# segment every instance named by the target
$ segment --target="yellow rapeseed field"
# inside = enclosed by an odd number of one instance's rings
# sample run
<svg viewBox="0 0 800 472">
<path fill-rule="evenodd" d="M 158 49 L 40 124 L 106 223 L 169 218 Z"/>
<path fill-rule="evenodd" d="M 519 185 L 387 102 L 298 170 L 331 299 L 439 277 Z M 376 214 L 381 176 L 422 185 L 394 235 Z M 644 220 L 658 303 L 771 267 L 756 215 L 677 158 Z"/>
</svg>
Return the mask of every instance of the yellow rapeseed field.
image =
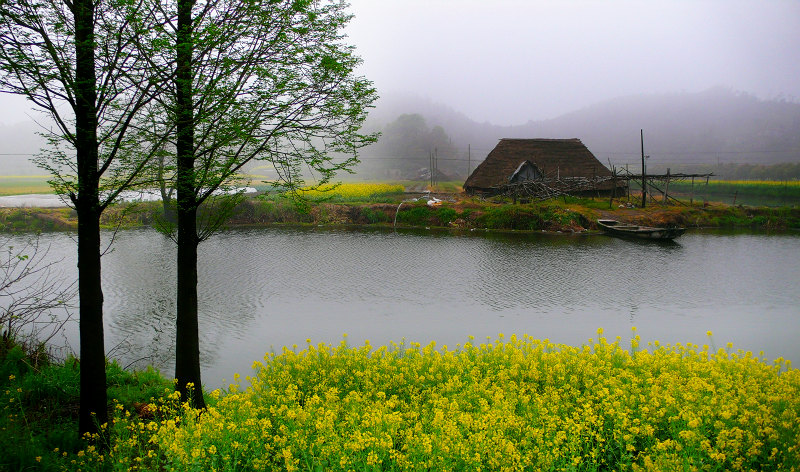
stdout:
<svg viewBox="0 0 800 472">
<path fill-rule="evenodd" d="M 712 181 L 708 184 L 719 184 L 740 185 L 749 186 L 747 185 L 760 186 L 789 187 L 800 187 L 800 180 L 776 181 L 778 180 L 725 180 L 723 181 Z"/>
<path fill-rule="evenodd" d="M 359 201 L 382 196 L 400 193 L 404 192 L 404 187 L 398 184 L 378 183 L 344 183 L 336 185 L 328 185 L 318 188 L 303 188 L 299 189 L 299 193 L 304 196 L 311 199 L 324 198 L 337 198 L 347 200 Z"/>
<path fill-rule="evenodd" d="M 681 344 L 664 346 L 656 342 L 643 346 L 635 330 L 628 348 L 618 339 L 610 343 L 598 329 L 598 338 L 578 348 L 523 336 L 467 343 L 456 347 L 400 343 L 374 349 L 367 341 L 363 346 L 308 344 L 304 350 L 288 349 L 254 364 L 255 375 L 241 386 L 238 379 L 227 391 L 212 391 L 209 409 L 200 413 L 179 402 L 176 394 L 149 406 L 157 417 L 143 421 L 123 412 L 113 427 L 117 440 L 105 456 L 92 449 L 75 458 L 77 465 L 89 469 L 112 464 L 120 469 L 167 470 L 367 471 L 588 470 L 797 470 L 800 464 L 800 373 L 781 358 L 770 364 L 748 352 Z"/>
</svg>

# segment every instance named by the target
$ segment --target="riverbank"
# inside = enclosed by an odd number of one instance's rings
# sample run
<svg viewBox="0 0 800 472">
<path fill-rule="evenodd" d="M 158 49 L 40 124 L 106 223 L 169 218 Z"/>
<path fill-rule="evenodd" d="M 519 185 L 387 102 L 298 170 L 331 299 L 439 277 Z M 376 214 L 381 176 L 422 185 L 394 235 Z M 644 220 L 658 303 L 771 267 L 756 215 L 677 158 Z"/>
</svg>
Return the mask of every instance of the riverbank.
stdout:
<svg viewBox="0 0 800 472">
<path fill-rule="evenodd" d="M 427 470 L 753 470 L 790 470 L 799 466 L 800 372 L 781 359 L 772 363 L 732 347 L 716 350 L 710 331 L 707 345 L 660 345 L 657 341 L 645 344 L 633 329 L 630 341 L 608 341 L 602 333 L 580 346 L 559 345 L 526 336 L 473 341 L 454 347 L 412 344 L 348 346 L 346 337 L 338 346 L 308 343 L 303 350 L 285 348 L 253 364 L 254 373 L 243 386 L 237 381 L 226 389 L 207 392 L 208 409 L 201 414 L 178 401 L 170 383 L 154 371 L 128 372 L 109 364 L 110 440 L 106 451 L 85 444 L 75 435 L 79 363 L 72 358 L 63 363 L 34 363 L 21 349 L 11 348 L 0 357 L 2 470 Z"/>
<path fill-rule="evenodd" d="M 800 207 L 780 207 L 782 208 L 735 206 L 722 204 L 661 206 L 656 204 L 646 208 L 630 208 L 622 200 L 611 203 L 605 199 L 583 199 L 571 198 L 523 204 L 498 203 L 457 196 L 441 196 L 441 200 L 430 206 L 426 197 L 414 201 L 333 203 L 327 202 L 312 202 L 302 208 L 283 198 L 247 198 L 236 208 L 229 221 L 229 226 L 308 225 L 356 225 L 386 227 L 404 227 L 531 231 L 578 233 L 597 230 L 596 219 L 609 218 L 636 224 L 654 226 L 678 226 L 692 228 L 745 228 L 757 230 L 781 230 L 800 229 Z M 9 232 L 73 230 L 77 228 L 77 216 L 70 208 L 0 208 L 0 231 Z M 153 225 L 163 210 L 159 202 L 133 204 L 121 204 L 112 206 L 104 212 L 101 223 L 106 228 L 144 226 Z"/>
</svg>

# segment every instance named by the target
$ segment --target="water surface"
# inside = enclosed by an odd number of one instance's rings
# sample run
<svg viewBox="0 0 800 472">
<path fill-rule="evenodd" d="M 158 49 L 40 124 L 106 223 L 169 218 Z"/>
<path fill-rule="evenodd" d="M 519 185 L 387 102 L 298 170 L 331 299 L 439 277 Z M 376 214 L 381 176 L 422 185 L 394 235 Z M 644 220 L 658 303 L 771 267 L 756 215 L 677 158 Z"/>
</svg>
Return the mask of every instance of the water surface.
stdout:
<svg viewBox="0 0 800 472">
<path fill-rule="evenodd" d="M 596 335 L 599 326 L 611 340 L 618 335 L 628 340 L 633 325 L 645 341 L 709 343 L 705 333 L 711 329 L 717 348 L 733 341 L 734 347 L 764 353 L 769 358 L 800 359 L 800 286 L 800 237 L 796 235 L 736 234 L 690 232 L 671 244 L 633 242 L 606 237 L 527 234 L 365 231 L 271 228 L 227 231 L 200 245 L 199 292 L 203 376 L 209 386 L 220 385 L 235 372 L 249 374 L 251 362 L 262 358 L 265 352 L 311 341 L 338 343 L 345 332 L 353 346 L 369 339 L 373 346 L 401 340 L 454 345 L 465 342 L 470 334 L 480 340 L 499 333 L 526 335 L 577 345 Z M 175 243 L 152 230 L 122 231 L 103 261 L 107 348 L 124 362 L 153 362 L 171 375 L 175 301 Z M 43 236 L 52 246 L 51 257 L 61 255 L 67 275 L 74 274 L 74 242 L 64 233 Z M 74 328 L 69 339 L 76 346 Z"/>
</svg>

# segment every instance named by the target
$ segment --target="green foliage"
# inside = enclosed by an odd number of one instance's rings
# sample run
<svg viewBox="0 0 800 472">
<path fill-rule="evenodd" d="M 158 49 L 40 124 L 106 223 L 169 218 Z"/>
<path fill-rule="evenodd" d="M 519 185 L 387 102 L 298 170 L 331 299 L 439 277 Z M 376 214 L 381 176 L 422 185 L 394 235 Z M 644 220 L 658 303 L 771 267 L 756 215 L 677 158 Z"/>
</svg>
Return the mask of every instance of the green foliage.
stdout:
<svg viewBox="0 0 800 472">
<path fill-rule="evenodd" d="M 800 228 L 800 208 L 753 208 L 736 206 L 723 208 L 710 208 L 698 216 L 699 226 L 706 226 L 732 228 L 734 227 L 760 229 L 777 229 Z"/>
<path fill-rule="evenodd" d="M 234 211 L 231 218 L 231 223 L 256 224 L 289 223 L 308 223 L 312 222 L 312 217 L 309 213 L 307 207 L 300 207 L 290 200 L 279 196 L 269 196 L 255 199 L 246 199 L 240 203 Z"/>
<path fill-rule="evenodd" d="M 31 365 L 27 362 L 26 355 L 21 346 L 7 339 L 2 340 L 0 355 L 0 359 L 2 359 L 2 364 L 0 364 L 0 388 L 5 387 L 9 376 L 21 377 L 31 369 Z"/>
<path fill-rule="evenodd" d="M 363 207 L 361 213 L 363 217 L 367 222 L 368 224 L 372 224 L 385 223 L 390 221 L 389 215 L 385 212 L 380 210 L 376 210 L 369 207 Z"/>
<path fill-rule="evenodd" d="M 476 226 L 488 229 L 534 230 L 543 229 L 543 222 L 541 216 L 528 208 L 516 205 L 502 205 L 504 206 L 490 207 L 485 209 L 482 214 L 476 217 L 474 222 Z"/>
<path fill-rule="evenodd" d="M 166 388 L 172 387 L 172 383 L 168 381 L 155 369 L 149 366 L 144 370 L 134 371 L 126 371 L 115 361 L 111 361 L 107 367 L 108 396 L 129 409 L 137 402 L 148 402 L 152 398 L 160 397 Z"/>
<path fill-rule="evenodd" d="M 435 210 L 435 215 L 438 220 L 440 226 L 446 226 L 458 217 L 458 215 L 455 209 L 446 206 L 442 206 Z"/>
<path fill-rule="evenodd" d="M 56 470 L 73 469 L 72 464 L 64 458 L 69 453 L 76 453 L 87 444 L 78 437 L 77 426 L 78 403 L 80 391 L 80 362 L 71 356 L 62 363 L 42 363 L 35 358 L 41 354 L 27 350 L 11 341 L 7 341 L 8 346 L 0 354 L 0 450 L 5 451 L 0 457 L 0 470 Z M 164 395 L 165 390 L 172 390 L 173 385 L 152 368 L 142 371 L 125 371 L 115 361 L 107 364 L 108 397 L 110 401 L 115 402 L 130 410 Z"/>
<path fill-rule="evenodd" d="M 77 222 L 69 209 L 0 208 L 0 232 L 41 232 L 56 231 L 76 228 Z"/>
<path fill-rule="evenodd" d="M 63 450 L 77 451 L 82 446 L 77 433 L 77 413 L 79 390 L 79 374 L 76 360 L 70 359 L 60 365 L 40 361 L 41 347 L 28 352 L 22 346 L 10 341 L 11 347 L 0 358 L 0 431 L 0 447 L 5 451 L 0 460 L 0 470 L 24 470 L 28 469 L 47 470 L 57 470 L 58 459 L 51 452 L 57 447 Z"/>
<path fill-rule="evenodd" d="M 399 225 L 414 226 L 430 226 L 433 213 L 430 207 L 423 204 L 421 205 L 403 205 L 397 213 L 397 221 Z"/>
<path fill-rule="evenodd" d="M 609 198 L 597 198 L 575 197 L 566 197 L 563 201 L 567 204 L 575 204 L 584 207 L 593 209 L 608 210 L 610 205 L 609 204 Z"/>
</svg>

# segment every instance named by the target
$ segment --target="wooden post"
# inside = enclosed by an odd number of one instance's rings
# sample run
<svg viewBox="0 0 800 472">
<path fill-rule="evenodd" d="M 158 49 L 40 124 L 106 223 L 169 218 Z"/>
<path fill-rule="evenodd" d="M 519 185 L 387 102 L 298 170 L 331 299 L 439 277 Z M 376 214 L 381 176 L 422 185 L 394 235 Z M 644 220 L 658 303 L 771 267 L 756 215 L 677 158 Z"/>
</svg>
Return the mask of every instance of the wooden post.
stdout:
<svg viewBox="0 0 800 472">
<path fill-rule="evenodd" d="M 430 184 L 431 192 L 433 189 L 433 153 L 429 151 L 429 168 L 430 180 Z"/>
<path fill-rule="evenodd" d="M 668 194 L 670 179 L 670 168 L 668 168 L 667 171 L 666 177 L 666 181 L 664 195 L 664 200 L 663 204 L 666 205 L 668 204 L 668 200 L 669 198 Z"/>
<path fill-rule="evenodd" d="M 616 195 L 616 168 L 612 166 L 612 190 L 609 204 L 611 210 L 613 207 L 613 200 Z"/>
<path fill-rule="evenodd" d="M 434 148 L 434 155 L 433 159 L 434 167 L 434 172 L 438 171 L 438 148 Z M 438 178 L 437 178 L 434 173 L 434 184 L 438 184 Z"/>
<path fill-rule="evenodd" d="M 628 168 L 628 164 L 626 162 L 626 174 L 627 178 L 626 182 L 627 192 L 626 190 L 627 196 L 627 201 L 630 202 L 630 173 Z"/>
<path fill-rule="evenodd" d="M 468 144 L 468 167 L 467 177 L 468 179 L 471 174 L 471 146 L 472 145 Z"/>
<path fill-rule="evenodd" d="M 734 206 L 736 205 L 736 201 L 738 196 L 738 190 L 736 190 L 734 196 L 733 200 L 733 204 Z"/>
<path fill-rule="evenodd" d="M 694 191 L 694 175 L 691 180 L 691 188 L 690 201 L 690 205 L 694 204 L 693 203 Z"/>
<path fill-rule="evenodd" d="M 642 172 L 642 208 L 646 208 L 646 192 L 647 194 L 646 185 L 646 176 L 645 159 L 643 141 L 643 130 L 640 129 L 641 147 Z"/>
</svg>

